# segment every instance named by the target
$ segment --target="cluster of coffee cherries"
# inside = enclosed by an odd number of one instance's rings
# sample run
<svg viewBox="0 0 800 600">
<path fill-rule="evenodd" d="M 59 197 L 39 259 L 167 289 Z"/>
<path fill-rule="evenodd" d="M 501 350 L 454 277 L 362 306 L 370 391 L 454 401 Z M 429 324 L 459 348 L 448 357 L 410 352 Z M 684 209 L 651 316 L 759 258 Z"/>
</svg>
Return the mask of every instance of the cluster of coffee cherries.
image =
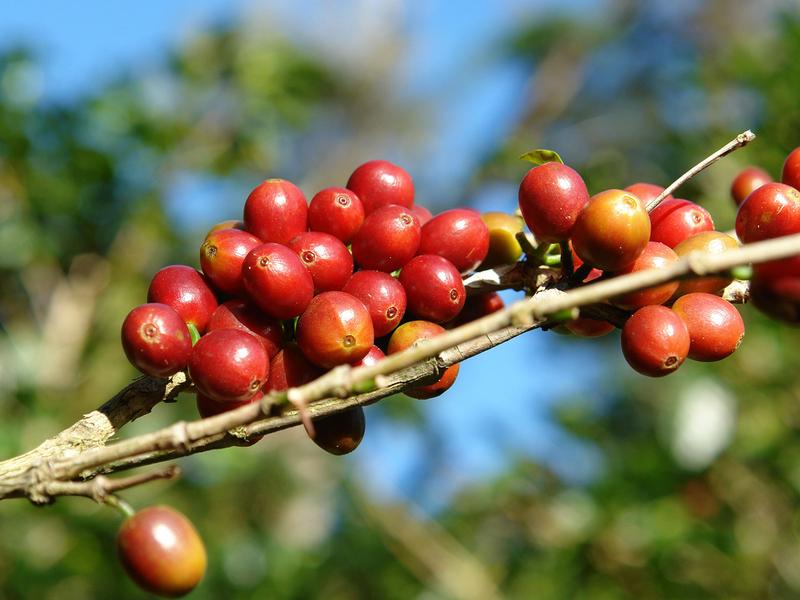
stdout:
<svg viewBox="0 0 800 600">
<path fill-rule="evenodd" d="M 736 222 L 736 236 L 716 230 L 710 213 L 696 203 L 668 195 L 648 213 L 646 206 L 665 190 L 651 183 L 635 183 L 623 189 L 606 190 L 590 197 L 583 179 L 575 170 L 556 161 L 533 167 L 523 178 L 519 192 L 520 211 L 539 244 L 555 244 L 569 249 L 571 261 L 580 277 L 576 285 L 590 284 L 594 280 L 650 269 L 663 268 L 694 251 L 711 254 L 723 253 L 744 244 L 800 232 L 800 148 L 791 153 L 784 164 L 782 183 L 776 183 L 762 170 L 751 166 L 738 175 L 732 186 L 732 195 L 739 206 Z M 734 278 L 728 274 L 670 282 L 609 299 L 611 304 L 630 312 L 622 328 L 621 344 L 624 357 L 635 371 L 656 378 L 673 372 L 688 358 L 700 361 L 717 361 L 735 352 L 744 335 L 744 323 L 736 307 L 720 296 Z M 754 304 L 775 318 L 790 322 L 800 321 L 800 258 L 796 257 L 755 266 L 751 289 Z M 557 327 L 563 331 L 586 337 L 604 336 L 615 328 L 610 322 L 582 315 Z"/>
<path fill-rule="evenodd" d="M 263 394 L 305 384 L 337 365 L 367 365 L 445 332 L 444 326 L 503 307 L 496 293 L 469 300 L 461 277 L 488 261 L 506 260 L 501 247 L 490 256 L 490 229 L 479 213 L 470 209 L 451 209 L 433 217 L 429 211 L 414 203 L 414 184 L 407 171 L 389 162 L 376 159 L 356 167 L 345 186 L 322 189 L 308 202 L 299 187 L 284 179 L 268 179 L 254 188 L 245 201 L 242 220 L 222 222 L 211 229 L 200 246 L 200 271 L 185 265 L 164 266 L 151 280 L 146 303 L 131 310 L 122 325 L 122 345 L 130 361 L 145 374 L 164 378 L 186 368 L 197 393 L 197 408 L 203 418 L 259 400 Z M 360 406 L 314 421 L 313 441 L 334 454 L 348 453 L 358 445 L 364 433 L 364 417 Z M 460 367 L 453 365 L 436 380 L 406 391 L 414 398 L 431 398 L 451 387 Z M 487 215 L 487 219 L 508 217 L 521 230 L 521 220 L 510 215 Z"/>
</svg>

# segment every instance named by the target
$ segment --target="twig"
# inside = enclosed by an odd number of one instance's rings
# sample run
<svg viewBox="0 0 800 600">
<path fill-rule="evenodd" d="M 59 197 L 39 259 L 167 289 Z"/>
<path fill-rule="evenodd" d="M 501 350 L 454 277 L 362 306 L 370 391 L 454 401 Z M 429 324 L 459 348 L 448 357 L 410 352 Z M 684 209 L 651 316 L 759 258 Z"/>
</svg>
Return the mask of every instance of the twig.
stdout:
<svg viewBox="0 0 800 600">
<path fill-rule="evenodd" d="M 743 147 L 755 139 L 756 135 L 752 131 L 748 130 L 741 133 L 725 145 L 698 163 L 682 175 L 666 188 L 655 198 L 647 204 L 646 208 L 649 213 L 656 207 L 668 196 L 677 189 L 684 183 L 723 157 L 738 149 Z"/>
<path fill-rule="evenodd" d="M 444 333 L 421 344 L 387 357 L 375 365 L 353 368 L 346 366 L 337 367 L 314 381 L 283 393 L 267 395 L 260 404 L 252 404 L 217 416 L 188 423 L 180 422 L 170 427 L 111 445 L 90 450 L 79 455 L 50 462 L 50 477 L 57 479 L 70 479 L 86 471 L 158 451 L 190 452 L 193 446 L 205 438 L 223 435 L 230 430 L 250 424 L 269 412 L 273 405 L 283 403 L 289 398 L 311 404 L 330 397 L 346 398 L 355 391 L 364 390 L 363 402 L 411 387 L 438 374 L 451 361 L 458 362 L 470 355 L 463 345 L 474 346 L 476 353 L 497 344 L 491 339 L 494 334 L 511 332 L 516 335 L 539 324 L 546 317 L 564 310 L 597 302 L 619 295 L 692 275 L 703 276 L 726 271 L 736 265 L 778 259 L 800 253 L 800 234 L 789 236 L 748 245 L 719 254 L 692 253 L 667 267 L 642 271 L 591 284 L 565 292 L 554 289 L 544 290 L 505 309 Z M 264 420 L 264 432 L 296 424 L 298 420 L 296 414 Z M 343 409 L 347 404 L 340 402 L 330 412 Z M 260 432 L 254 427 L 252 433 Z"/>
</svg>

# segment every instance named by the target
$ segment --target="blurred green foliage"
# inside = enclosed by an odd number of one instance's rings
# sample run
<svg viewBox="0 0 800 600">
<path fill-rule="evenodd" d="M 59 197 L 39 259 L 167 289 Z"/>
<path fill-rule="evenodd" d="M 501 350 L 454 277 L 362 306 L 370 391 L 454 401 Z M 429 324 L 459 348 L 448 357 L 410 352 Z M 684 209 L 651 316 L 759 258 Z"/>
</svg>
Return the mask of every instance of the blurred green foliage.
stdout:
<svg viewBox="0 0 800 600">
<path fill-rule="evenodd" d="M 594 397 L 567 399 L 554 410 L 553 421 L 598 461 L 593 480 L 578 485 L 528 458 L 511 460 L 506 473 L 458 493 L 432 520 L 409 507 L 371 499 L 348 461 L 324 456 L 297 431 L 271 436 L 254 446 L 183 459 L 184 479 L 174 484 L 153 483 L 126 495 L 133 504 L 168 503 L 195 520 L 210 548 L 210 573 L 192 598 L 537 598 L 790 598 L 800 596 L 800 466 L 800 366 L 797 331 L 778 327 L 745 307 L 748 337 L 737 355 L 717 365 L 689 364 L 675 377 L 653 382 L 612 371 Z M 22 50 L 0 56 L 0 451 L 5 457 L 31 447 L 113 393 L 134 375 L 118 348 L 118 328 L 123 316 L 144 293 L 150 274 L 167 262 L 195 262 L 198 232 L 167 211 L 177 179 L 198 174 L 222 180 L 241 191 L 268 172 L 302 177 L 323 130 L 330 148 L 363 130 L 368 101 L 380 95 L 382 83 L 332 69 L 324 59 L 277 38 L 254 39 L 236 27 L 201 33 L 171 55 L 157 73 L 125 78 L 72 105 L 32 103 L 25 86 L 37 62 Z M 584 174 L 592 191 L 647 179 L 662 184 L 741 130 L 755 125 L 761 139 L 692 181 L 682 192 L 710 207 L 720 229 L 730 226 L 734 214 L 726 187 L 743 164 L 758 163 L 777 175 L 783 156 L 799 142 L 800 22 L 796 14 L 769 12 L 742 0 L 723 10 L 718 2 L 670 13 L 663 3 L 613 3 L 607 19 L 597 22 L 563 18 L 526 24 L 505 46 L 509 58 L 531 70 L 533 92 L 509 138 L 489 155 L 469 186 L 518 180 L 526 167 L 516 157 L 532 147 L 553 148 Z M 0 506 L 0 598 L 141 598 L 111 559 L 118 516 L 83 499 L 62 499 L 46 510 L 9 500 Z M 195 415 L 191 399 L 184 398 L 125 428 L 129 436 Z M 396 401 L 371 410 L 424 427 L 414 403 Z M 188 196 L 177 199 L 179 216 L 199 209 Z M 242 195 L 221 199 L 237 217 Z M 583 343 L 555 338 L 553 344 Z"/>
</svg>

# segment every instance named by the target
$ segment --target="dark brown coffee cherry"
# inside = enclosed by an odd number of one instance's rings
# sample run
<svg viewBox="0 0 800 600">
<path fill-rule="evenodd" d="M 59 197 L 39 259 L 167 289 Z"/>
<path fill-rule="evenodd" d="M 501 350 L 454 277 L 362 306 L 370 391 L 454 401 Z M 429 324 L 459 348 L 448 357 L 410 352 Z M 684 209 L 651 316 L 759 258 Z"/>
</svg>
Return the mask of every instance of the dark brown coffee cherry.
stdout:
<svg viewBox="0 0 800 600">
<path fill-rule="evenodd" d="M 308 228 L 307 212 L 308 208 L 306 199 L 302 191 L 291 182 L 281 179 L 267 179 L 252 190 L 245 203 L 244 210 L 244 222 L 246 230 L 265 242 L 285 244 Z"/>
<path fill-rule="evenodd" d="M 365 356 L 374 343 L 374 331 L 369 312 L 362 302 L 350 294 L 338 291 L 332 291 L 316 295 L 298 321 L 296 334 L 298 345 L 305 356 L 314 364 L 324 368 L 331 368 L 336 365 L 356 362 Z"/>
<path fill-rule="evenodd" d="M 340 412 L 313 419 L 314 433 L 311 439 L 322 449 L 334 455 L 342 455 L 347 454 L 355 450 L 362 440 L 365 432 L 365 421 L 364 412 L 361 406 L 355 406 Z"/>
<path fill-rule="evenodd" d="M 153 506 L 138 511 L 123 523 L 117 535 L 117 549 L 119 558 L 128 575 L 143 589 L 150 593 L 167 597 L 181 597 L 193 590 L 204 576 L 207 564 L 207 556 L 203 542 L 191 522 L 181 513 L 167 506 Z"/>
<path fill-rule="evenodd" d="M 217 299 L 202 274 L 195 269 L 185 265 L 172 265 L 160 269 L 151 280 L 147 296 L 148 302 L 166 304 L 174 309 L 185 322 L 193 324 L 200 333 L 204 332 L 211 316 L 217 307 Z"/>
<path fill-rule="evenodd" d="M 267 380 L 269 365 L 267 354 L 262 344 L 255 336 L 238 329 L 219 329 L 207 333 L 195 344 L 189 362 L 189 374 L 199 392 L 219 402 L 243 402 L 253 397 L 261 388 Z"/>
<path fill-rule="evenodd" d="M 686 325 L 675 311 L 663 306 L 651 305 L 639 309 L 627 320 L 622 330 L 621 342 L 623 354 L 630 366 L 639 373 L 653 377 L 665 376 L 675 371 L 686 359 L 690 346 L 690 336 Z"/>
<path fill-rule="evenodd" d="M 134 308 L 124 320 L 121 333 L 123 349 L 129 361 L 144 374 L 154 377 L 168 377 L 185 368 L 192 352 L 192 344 L 190 334 L 185 322 L 170 306 L 158 303 L 149 303 Z"/>
</svg>

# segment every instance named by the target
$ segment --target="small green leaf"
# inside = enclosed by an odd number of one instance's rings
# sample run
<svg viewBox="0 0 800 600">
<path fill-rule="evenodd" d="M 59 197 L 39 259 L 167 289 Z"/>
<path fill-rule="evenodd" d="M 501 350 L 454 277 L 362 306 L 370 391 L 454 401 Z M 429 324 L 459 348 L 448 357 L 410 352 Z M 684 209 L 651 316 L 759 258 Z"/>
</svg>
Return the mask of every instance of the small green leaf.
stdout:
<svg viewBox="0 0 800 600">
<path fill-rule="evenodd" d="M 535 149 L 522 154 L 519 158 L 537 165 L 541 165 L 550 162 L 557 162 L 563 164 L 563 161 L 558 153 L 552 150 L 544 149 Z"/>
<path fill-rule="evenodd" d="M 735 279 L 740 280 L 750 280 L 753 274 L 753 270 L 751 265 L 741 265 L 731 269 L 731 274 Z"/>
</svg>

